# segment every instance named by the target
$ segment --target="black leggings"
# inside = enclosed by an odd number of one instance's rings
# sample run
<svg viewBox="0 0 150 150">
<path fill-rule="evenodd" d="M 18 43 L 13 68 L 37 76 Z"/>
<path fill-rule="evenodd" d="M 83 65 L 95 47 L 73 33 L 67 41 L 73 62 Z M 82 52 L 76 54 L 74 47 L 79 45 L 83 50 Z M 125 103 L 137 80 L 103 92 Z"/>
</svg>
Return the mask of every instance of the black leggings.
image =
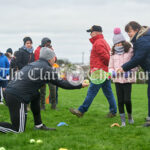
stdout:
<svg viewBox="0 0 150 150">
<path fill-rule="evenodd" d="M 15 95 L 11 94 L 6 94 L 6 102 L 9 109 L 10 116 L 11 122 L 11 124 L 6 122 L 0 122 L 0 132 L 6 133 L 9 132 L 20 133 L 25 131 L 27 116 L 27 104 L 23 103 L 19 100 L 18 99 Z M 34 118 L 34 124 L 37 125 L 42 124 L 40 110 L 40 94 L 38 93 L 32 97 L 31 104 L 31 108 Z"/>
<path fill-rule="evenodd" d="M 125 105 L 128 113 L 131 114 L 132 114 L 132 109 L 131 96 L 132 84 L 130 83 L 125 83 L 123 84 L 119 83 L 115 83 L 116 87 L 116 89 L 118 101 L 119 112 L 120 114 L 125 113 L 124 109 L 124 105 Z"/>
</svg>

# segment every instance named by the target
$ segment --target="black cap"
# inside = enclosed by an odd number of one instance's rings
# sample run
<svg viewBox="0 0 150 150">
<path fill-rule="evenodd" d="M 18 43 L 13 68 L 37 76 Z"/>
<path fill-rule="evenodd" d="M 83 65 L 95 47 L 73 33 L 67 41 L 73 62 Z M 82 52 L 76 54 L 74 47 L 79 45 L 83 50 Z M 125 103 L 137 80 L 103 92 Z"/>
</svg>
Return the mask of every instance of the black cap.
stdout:
<svg viewBox="0 0 150 150">
<path fill-rule="evenodd" d="M 11 48 L 8 48 L 6 52 L 9 53 L 13 54 L 13 52 Z"/>
<path fill-rule="evenodd" d="M 92 29 L 88 29 L 87 32 L 94 32 L 92 31 L 102 32 L 102 27 L 100 26 L 94 25 L 90 28 Z"/>
<path fill-rule="evenodd" d="M 42 39 L 41 42 L 41 47 L 44 47 L 47 43 L 51 43 L 51 40 L 48 38 L 46 37 Z"/>
</svg>

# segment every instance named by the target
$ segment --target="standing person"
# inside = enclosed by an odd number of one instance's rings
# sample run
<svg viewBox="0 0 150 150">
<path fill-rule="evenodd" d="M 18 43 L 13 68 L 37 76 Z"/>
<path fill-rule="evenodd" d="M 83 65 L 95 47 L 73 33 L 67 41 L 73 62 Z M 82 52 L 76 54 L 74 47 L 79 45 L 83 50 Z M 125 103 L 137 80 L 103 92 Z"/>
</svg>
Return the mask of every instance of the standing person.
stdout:
<svg viewBox="0 0 150 150">
<path fill-rule="evenodd" d="M 16 78 L 14 78 L 16 73 L 18 70 L 18 68 L 16 60 L 17 53 L 19 53 L 19 51 L 15 51 L 14 54 L 14 55 L 11 60 L 10 65 L 10 80 L 14 80 Z"/>
<path fill-rule="evenodd" d="M 42 47 L 47 47 L 51 49 L 52 51 L 53 49 L 51 45 L 51 40 L 48 38 L 46 37 L 41 40 L 41 45 L 37 47 L 37 48 L 34 53 L 35 57 L 35 61 L 39 60 L 40 52 Z M 57 93 L 56 86 L 50 83 L 48 83 L 49 89 L 50 89 L 51 107 L 52 109 L 56 109 L 56 104 L 58 103 L 55 103 L 59 101 L 55 99 L 57 98 Z M 45 110 L 45 104 L 46 88 L 46 84 L 44 85 L 40 88 L 40 93 L 41 109 L 44 110 Z"/>
<path fill-rule="evenodd" d="M 32 62 L 34 62 L 34 57 L 33 50 L 34 50 L 32 46 L 33 43 L 31 38 L 29 37 L 25 37 L 23 40 L 24 44 L 20 49 L 19 47 L 19 52 L 18 52 L 16 57 L 16 61 L 18 68 L 18 70 L 21 70 L 23 67 Z"/>
<path fill-rule="evenodd" d="M 110 48 L 103 36 L 102 31 L 102 27 L 94 25 L 91 29 L 87 30 L 87 32 L 90 32 L 91 37 L 90 41 L 92 44 L 93 45 L 90 58 L 90 68 L 91 72 L 94 68 L 101 69 L 107 72 L 108 72 L 108 67 L 110 56 Z M 77 109 L 70 109 L 71 113 L 79 117 L 82 117 L 86 111 L 87 111 L 98 92 L 99 92 L 100 88 L 102 88 L 103 92 L 107 99 L 109 104 L 109 112 L 107 116 L 108 117 L 115 117 L 117 112 L 117 108 L 115 98 L 113 94 L 111 86 L 111 82 L 110 80 L 106 80 L 104 83 L 95 85 L 97 84 L 90 83 L 90 87 L 89 87 L 87 95 L 82 105 Z"/>
<path fill-rule="evenodd" d="M 13 55 L 12 57 L 13 53 L 13 50 L 10 48 L 9 47 L 6 51 L 5 55 L 7 58 L 9 62 L 9 66 L 11 62 Z M 8 77 L 7 75 L 7 80 L 5 81 L 6 83 L 6 87 L 10 79 L 10 74 L 9 75 Z M 10 73 L 10 70 L 9 72 Z"/>
<path fill-rule="evenodd" d="M 110 58 L 109 67 L 109 71 L 112 72 L 113 78 L 113 82 L 115 83 L 117 96 L 118 100 L 118 106 L 121 119 L 122 127 L 125 126 L 126 126 L 125 117 L 125 113 L 124 106 L 126 106 L 128 117 L 129 124 L 133 124 L 134 122 L 132 115 L 132 106 L 131 99 L 132 83 L 134 83 L 136 82 L 135 73 L 135 69 L 128 72 L 126 72 L 123 74 L 117 74 L 117 69 L 121 67 L 123 64 L 127 62 L 132 58 L 133 54 L 133 48 L 132 48 L 130 43 L 128 42 L 126 42 L 125 38 L 121 32 L 120 28 L 115 28 L 114 31 L 113 42 L 114 46 L 112 48 L 112 54 Z"/>
<path fill-rule="evenodd" d="M 69 83 L 69 82 L 58 78 L 58 74 L 53 71 L 52 67 L 54 63 L 55 59 L 56 56 L 54 52 L 48 48 L 44 47 L 42 47 L 40 55 L 40 59 L 37 61 L 29 64 L 24 67 L 20 70 L 21 74 L 20 78 L 16 79 L 17 80 L 10 81 L 6 89 L 6 102 L 8 106 L 10 114 L 11 122 L 11 123 L 4 122 L 0 122 L 0 132 L 6 133 L 11 132 L 16 133 L 20 133 L 25 131 L 27 116 L 27 104 L 31 102 L 31 108 L 33 115 L 34 119 L 35 129 L 40 130 L 56 130 L 53 128 L 49 128 L 45 126 L 42 122 L 40 110 L 40 95 L 38 90 L 45 84 L 49 82 L 58 86 L 65 89 L 80 89 L 80 88 L 88 86 L 89 85 L 85 83 L 85 81 L 77 86 L 75 86 Z"/>
<path fill-rule="evenodd" d="M 30 63 L 34 62 L 34 55 L 33 50 L 34 50 L 32 46 L 33 43 L 31 38 L 29 37 L 25 37 L 23 40 L 24 44 L 21 48 L 20 47 L 16 56 L 16 64 L 18 68 L 18 70 L 21 70 L 22 68 Z M 30 110 L 30 106 L 28 104 L 28 110 Z"/>
<path fill-rule="evenodd" d="M 1 94 L 0 104 L 3 104 L 3 100 L 2 102 L 3 96 L 5 99 L 5 95 L 4 92 L 7 85 L 6 79 L 9 74 L 9 62 L 6 56 L 1 52 L 0 53 L 0 87 L 1 91 L 0 96 Z"/>
<path fill-rule="evenodd" d="M 148 88 L 147 92 L 148 96 L 148 117 L 146 119 L 146 123 L 144 125 L 145 127 L 150 126 L 150 28 L 145 26 L 141 26 L 138 22 L 132 21 L 125 26 L 125 30 L 128 34 L 133 45 L 134 53 L 134 54 L 131 60 L 126 63 L 122 65 L 122 67 L 117 70 L 120 72 L 122 72 L 131 70 L 131 69 L 136 67 L 136 66 L 140 65 L 144 71 L 149 73 Z"/>
<path fill-rule="evenodd" d="M 9 47 L 6 51 L 5 55 L 7 56 L 9 63 L 10 63 L 12 58 L 13 52 L 14 51 L 10 48 Z"/>
</svg>

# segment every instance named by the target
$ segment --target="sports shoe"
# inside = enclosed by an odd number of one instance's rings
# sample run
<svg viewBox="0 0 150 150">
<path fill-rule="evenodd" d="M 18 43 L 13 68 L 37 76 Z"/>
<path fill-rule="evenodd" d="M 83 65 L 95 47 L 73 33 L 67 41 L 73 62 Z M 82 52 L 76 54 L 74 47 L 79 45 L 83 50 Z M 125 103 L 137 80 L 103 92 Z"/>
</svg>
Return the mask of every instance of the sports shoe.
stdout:
<svg viewBox="0 0 150 150">
<path fill-rule="evenodd" d="M 150 117 L 146 117 L 145 119 L 146 121 L 150 121 Z"/>
<path fill-rule="evenodd" d="M 150 125 L 150 121 L 148 121 L 142 126 L 145 127 L 149 127 Z"/>
<path fill-rule="evenodd" d="M 106 116 L 107 118 L 111 118 L 116 117 L 116 113 L 114 114 L 111 112 L 109 112 Z"/>
<path fill-rule="evenodd" d="M 126 125 L 126 123 L 124 122 L 122 122 L 121 127 L 125 127 Z"/>
<path fill-rule="evenodd" d="M 57 109 L 56 104 L 51 104 L 51 108 L 52 110 L 56 110 Z"/>
<path fill-rule="evenodd" d="M 134 122 L 133 118 L 128 120 L 129 124 L 134 124 Z"/>
<path fill-rule="evenodd" d="M 83 117 L 84 114 L 80 112 L 80 111 L 76 109 L 70 108 L 70 112 L 74 115 L 76 115 L 78 117 Z"/>
<path fill-rule="evenodd" d="M 4 105 L 4 103 L 2 102 L 0 102 L 0 105 Z"/>
<path fill-rule="evenodd" d="M 45 126 L 47 125 L 43 124 L 42 126 L 38 128 L 36 126 L 35 129 L 38 130 L 46 130 L 44 131 L 52 130 L 53 131 L 57 129 L 55 128 L 49 128 Z"/>
</svg>

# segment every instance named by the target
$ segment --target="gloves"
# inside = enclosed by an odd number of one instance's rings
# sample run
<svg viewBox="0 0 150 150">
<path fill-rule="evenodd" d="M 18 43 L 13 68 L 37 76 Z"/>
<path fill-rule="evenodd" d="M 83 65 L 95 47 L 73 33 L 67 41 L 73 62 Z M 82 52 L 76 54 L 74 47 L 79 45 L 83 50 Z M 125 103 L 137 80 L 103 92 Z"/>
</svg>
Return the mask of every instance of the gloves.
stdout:
<svg viewBox="0 0 150 150">
<path fill-rule="evenodd" d="M 124 73 L 124 77 L 127 78 L 130 76 L 131 72 L 132 71 L 128 71 Z"/>
<path fill-rule="evenodd" d="M 117 75 L 118 74 L 114 71 L 112 71 L 112 76 L 114 79 Z"/>
</svg>

